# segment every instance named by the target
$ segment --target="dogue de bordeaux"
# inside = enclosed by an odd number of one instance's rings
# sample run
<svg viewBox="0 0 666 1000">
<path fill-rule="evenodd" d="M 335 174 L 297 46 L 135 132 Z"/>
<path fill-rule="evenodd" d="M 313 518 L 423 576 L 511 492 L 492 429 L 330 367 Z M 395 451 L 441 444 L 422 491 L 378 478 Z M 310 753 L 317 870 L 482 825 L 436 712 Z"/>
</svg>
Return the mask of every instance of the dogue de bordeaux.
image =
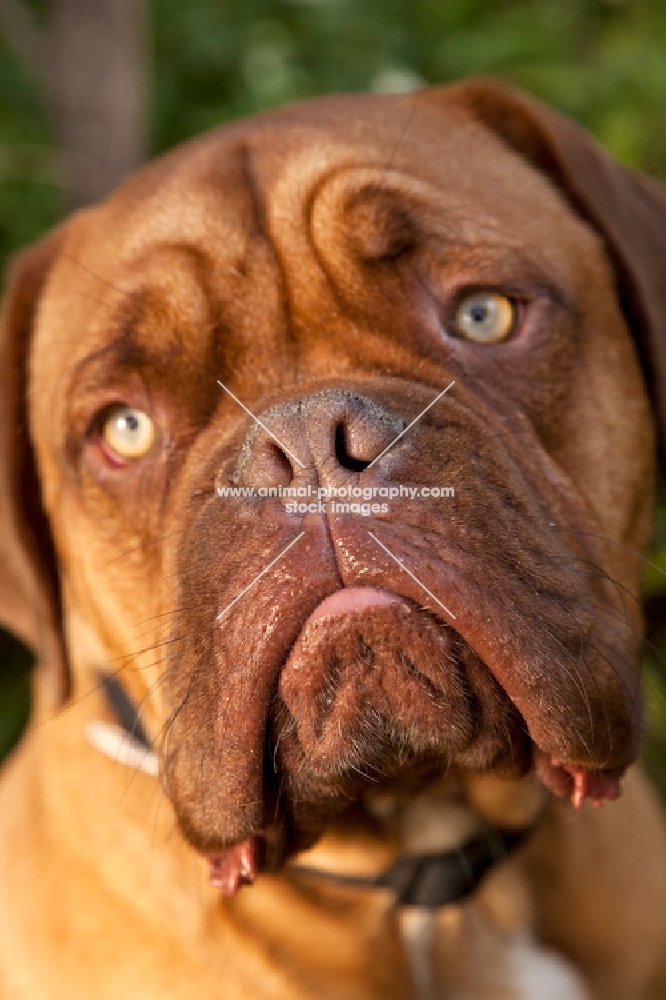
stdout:
<svg viewBox="0 0 666 1000">
<path fill-rule="evenodd" d="M 666 995 L 666 833 L 659 805 L 634 765 L 641 733 L 639 578 L 651 532 L 659 426 L 666 416 L 666 196 L 658 184 L 613 162 L 576 124 L 505 85 L 481 79 L 401 96 L 340 96 L 297 104 L 213 131 L 147 166 L 101 204 L 78 213 L 14 261 L 3 302 L 0 368 L 0 608 L 2 620 L 38 654 L 32 723 L 0 779 L 0 997 L 4 1000 L 312 1000 L 662 1000 Z"/>
</svg>

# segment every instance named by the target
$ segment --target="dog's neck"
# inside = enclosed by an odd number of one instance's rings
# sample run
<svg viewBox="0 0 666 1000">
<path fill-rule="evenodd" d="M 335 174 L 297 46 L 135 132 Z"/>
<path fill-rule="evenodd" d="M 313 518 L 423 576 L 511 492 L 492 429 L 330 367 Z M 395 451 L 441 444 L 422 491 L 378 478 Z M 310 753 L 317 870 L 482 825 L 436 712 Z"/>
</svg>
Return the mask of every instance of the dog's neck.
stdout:
<svg viewBox="0 0 666 1000">
<path fill-rule="evenodd" d="M 35 824 L 30 851 L 37 857 L 50 856 L 54 829 L 69 830 L 73 822 L 93 869 L 99 869 L 100 891 L 121 895 L 129 907 L 150 923 L 157 911 L 167 927 L 186 925 L 207 966 L 218 969 L 220 935 L 233 933 L 238 952 L 223 954 L 242 977 L 247 960 L 239 928 L 253 928 L 249 941 L 268 939 L 287 957 L 300 939 L 294 928 L 304 926 L 341 946 L 312 955 L 311 975 L 337 982 L 354 968 L 354 982 L 364 982 L 364 997 L 386 996 L 389 983 L 395 994 L 427 1000 L 442 995 L 441 978 L 457 965 L 458 936 L 476 912 L 493 913 L 491 922 L 519 944 L 530 934 L 532 903 L 523 881 L 519 850 L 512 853 L 507 864 L 494 863 L 464 904 L 437 907 L 397 906 L 394 889 L 369 886 L 367 878 L 379 878 L 405 855 L 457 853 L 461 844 L 489 827 L 529 825 L 539 813 L 544 793 L 527 779 L 513 781 L 449 774 L 437 784 L 417 793 L 367 795 L 355 824 L 346 821 L 328 830 L 314 847 L 274 874 L 260 877 L 254 886 L 225 901 L 206 881 L 205 865 L 174 830 L 174 816 L 161 797 L 158 782 L 133 762 L 93 748 L 84 733 L 92 720 L 116 727 L 125 743 L 128 736 L 94 675 L 80 673 L 79 691 L 65 712 L 32 729 L 22 761 L 42 787 L 48 787 L 54 809 L 48 826 Z M 50 867 L 49 893 L 62 896 L 67 886 L 67 856 L 63 853 Z M 67 754 L 77 761 L 84 779 L 74 785 L 68 780 Z M 495 936 L 486 930 L 493 962 L 502 960 Z M 137 741 L 130 744 L 145 758 L 149 751 Z M 296 870 L 296 865 L 316 869 L 316 873 Z M 228 975 L 227 965 L 220 966 L 219 975 Z M 156 732 L 151 718 L 145 730 Z"/>
<path fill-rule="evenodd" d="M 373 872 L 355 870 L 354 859 L 346 858 L 345 837 L 333 837 L 334 850 L 326 847 L 308 853 L 289 868 L 297 877 L 306 880 L 323 880 L 352 888 L 387 890 L 393 894 L 396 905 L 434 909 L 460 902 L 473 894 L 487 873 L 505 860 L 528 839 L 538 822 L 538 812 L 510 825 L 490 822 L 463 802 L 459 780 L 449 776 L 434 787 L 406 799 L 387 794 L 368 795 L 364 803 L 366 816 L 379 839 L 401 844 L 402 850 L 397 858 Z M 158 774 L 158 759 L 149 741 L 136 706 L 116 676 L 101 673 L 99 682 L 116 722 L 90 721 L 87 728 L 87 740 L 99 751 L 119 763 L 154 776 Z"/>
</svg>

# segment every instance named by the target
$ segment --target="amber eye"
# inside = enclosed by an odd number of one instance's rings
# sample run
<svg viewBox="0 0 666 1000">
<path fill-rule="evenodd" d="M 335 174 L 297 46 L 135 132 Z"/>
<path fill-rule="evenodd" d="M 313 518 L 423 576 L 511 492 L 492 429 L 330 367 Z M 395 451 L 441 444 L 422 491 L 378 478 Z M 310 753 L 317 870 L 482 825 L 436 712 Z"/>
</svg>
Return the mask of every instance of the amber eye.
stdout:
<svg viewBox="0 0 666 1000">
<path fill-rule="evenodd" d="M 516 306 L 510 299 L 500 293 L 480 291 L 465 296 L 458 304 L 454 318 L 455 333 L 461 337 L 479 344 L 493 344 L 507 339 L 513 330 L 516 318 Z"/>
<path fill-rule="evenodd" d="M 101 434 L 106 445 L 122 458 L 130 460 L 143 457 L 151 448 L 155 439 L 155 426 L 151 418 L 143 411 L 124 405 L 116 405 L 109 409 L 105 415 L 101 428 Z"/>
</svg>

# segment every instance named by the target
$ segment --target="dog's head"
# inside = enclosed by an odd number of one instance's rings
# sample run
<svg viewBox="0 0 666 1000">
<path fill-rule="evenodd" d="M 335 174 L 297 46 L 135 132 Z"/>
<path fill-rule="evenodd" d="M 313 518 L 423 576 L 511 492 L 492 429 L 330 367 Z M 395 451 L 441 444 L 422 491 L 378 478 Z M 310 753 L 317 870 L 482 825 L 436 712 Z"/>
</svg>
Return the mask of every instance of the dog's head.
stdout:
<svg viewBox="0 0 666 1000">
<path fill-rule="evenodd" d="M 5 303 L 2 351 L 2 610 L 5 620 L 80 690 L 92 670 L 122 668 L 121 679 L 145 706 L 146 723 L 161 752 L 164 781 L 186 838 L 206 854 L 261 835 L 290 849 L 304 843 L 372 785 L 416 783 L 449 768 L 521 773 L 533 766 L 553 791 L 581 799 L 614 797 L 621 772 L 635 759 L 640 728 L 638 580 L 651 522 L 654 446 L 648 392 L 658 410 L 666 317 L 666 203 L 660 188 L 612 163 L 576 126 L 514 92 L 483 81 L 401 97 L 342 97 L 293 106 L 213 133 L 150 165 L 101 205 L 75 217 L 16 262 Z"/>
</svg>

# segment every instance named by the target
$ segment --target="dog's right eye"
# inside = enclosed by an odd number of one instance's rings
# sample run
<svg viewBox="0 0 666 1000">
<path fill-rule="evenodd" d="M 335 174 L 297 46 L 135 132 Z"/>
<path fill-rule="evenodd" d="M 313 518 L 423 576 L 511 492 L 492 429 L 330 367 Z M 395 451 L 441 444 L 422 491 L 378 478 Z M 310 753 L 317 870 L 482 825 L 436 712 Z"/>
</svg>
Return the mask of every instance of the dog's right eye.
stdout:
<svg viewBox="0 0 666 1000">
<path fill-rule="evenodd" d="M 116 455 L 125 460 L 132 460 L 140 458 L 147 454 L 155 440 L 155 426 L 150 416 L 141 410 L 125 405 L 115 405 L 104 414 L 101 426 L 101 436 L 106 446 Z"/>
</svg>

